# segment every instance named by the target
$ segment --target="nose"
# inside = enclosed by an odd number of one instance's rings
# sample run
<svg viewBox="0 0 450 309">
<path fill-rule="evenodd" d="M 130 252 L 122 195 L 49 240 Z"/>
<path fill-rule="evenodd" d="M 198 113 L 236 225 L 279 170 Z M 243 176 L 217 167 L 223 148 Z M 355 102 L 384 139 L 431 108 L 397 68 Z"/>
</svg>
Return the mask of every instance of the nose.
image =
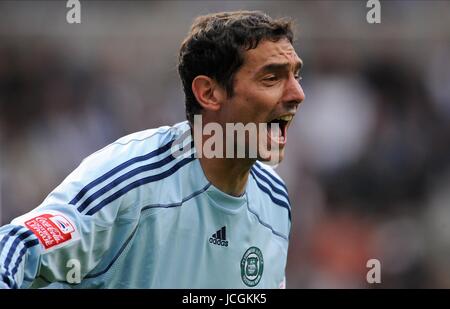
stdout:
<svg viewBox="0 0 450 309">
<path fill-rule="evenodd" d="M 297 105 L 301 103 L 305 98 L 305 95 L 303 89 L 300 84 L 298 80 L 292 75 L 287 81 L 284 94 L 284 102 L 293 104 Z"/>
</svg>

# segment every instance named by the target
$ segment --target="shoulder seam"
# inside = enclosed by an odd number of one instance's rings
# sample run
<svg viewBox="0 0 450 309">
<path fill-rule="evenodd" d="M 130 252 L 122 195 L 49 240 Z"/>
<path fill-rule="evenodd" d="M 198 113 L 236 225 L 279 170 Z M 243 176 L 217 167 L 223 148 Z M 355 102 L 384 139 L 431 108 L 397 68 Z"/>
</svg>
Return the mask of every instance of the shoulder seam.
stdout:
<svg viewBox="0 0 450 309">
<path fill-rule="evenodd" d="M 269 224 L 261 220 L 261 219 L 257 213 L 257 212 L 250 208 L 250 207 L 247 203 L 247 208 L 249 212 L 253 214 L 257 219 L 260 224 L 267 228 L 275 235 L 279 237 L 284 239 L 284 240 L 288 241 L 289 237 L 277 231 L 275 231 L 273 227 Z"/>
</svg>

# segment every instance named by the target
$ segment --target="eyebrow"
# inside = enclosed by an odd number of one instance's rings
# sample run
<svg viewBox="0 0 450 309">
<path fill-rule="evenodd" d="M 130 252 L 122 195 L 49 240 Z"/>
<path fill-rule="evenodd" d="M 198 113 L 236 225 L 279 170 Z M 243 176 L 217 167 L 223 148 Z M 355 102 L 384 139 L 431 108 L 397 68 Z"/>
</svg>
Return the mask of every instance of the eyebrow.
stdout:
<svg viewBox="0 0 450 309">
<path fill-rule="evenodd" d="M 289 69 L 290 65 L 287 61 L 286 63 L 270 63 L 264 66 L 259 70 L 257 71 L 262 72 L 270 72 L 284 70 Z M 295 71 L 299 71 L 301 69 L 303 65 L 303 61 L 301 60 L 295 64 Z"/>
</svg>

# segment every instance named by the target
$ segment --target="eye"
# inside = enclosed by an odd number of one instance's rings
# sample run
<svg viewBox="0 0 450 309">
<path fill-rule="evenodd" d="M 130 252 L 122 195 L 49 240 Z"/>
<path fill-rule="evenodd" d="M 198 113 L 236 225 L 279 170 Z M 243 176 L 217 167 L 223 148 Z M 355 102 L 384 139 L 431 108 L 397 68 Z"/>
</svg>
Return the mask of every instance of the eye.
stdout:
<svg viewBox="0 0 450 309">
<path fill-rule="evenodd" d="M 278 80 L 276 79 L 278 79 L 276 75 L 270 75 L 265 77 L 264 76 L 263 81 L 273 82 Z"/>
<path fill-rule="evenodd" d="M 297 81 L 300 81 L 304 78 L 298 73 L 294 75 L 294 76 Z"/>
</svg>

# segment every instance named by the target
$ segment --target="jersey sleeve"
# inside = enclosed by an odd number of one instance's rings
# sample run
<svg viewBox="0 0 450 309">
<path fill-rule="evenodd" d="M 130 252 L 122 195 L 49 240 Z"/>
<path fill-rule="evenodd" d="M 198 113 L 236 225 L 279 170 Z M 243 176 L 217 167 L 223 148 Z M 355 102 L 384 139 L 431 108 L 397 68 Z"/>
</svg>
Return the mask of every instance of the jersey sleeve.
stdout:
<svg viewBox="0 0 450 309">
<path fill-rule="evenodd" d="M 72 284 L 76 284 L 101 263 L 110 256 L 106 253 L 112 251 L 121 246 L 132 233 L 137 224 L 139 212 L 133 212 L 131 207 L 120 198 L 94 209 L 96 200 L 91 199 L 92 203 L 82 203 L 97 192 L 97 188 L 102 188 L 101 177 L 109 168 L 100 164 L 95 158 L 87 159 L 55 189 L 43 202 L 40 206 L 28 213 L 15 219 L 11 223 L 0 228 L 0 287 L 18 288 L 43 287 L 56 282 Z M 97 187 L 88 186 L 96 182 Z M 88 204 L 90 207 L 81 207 Z"/>
</svg>

